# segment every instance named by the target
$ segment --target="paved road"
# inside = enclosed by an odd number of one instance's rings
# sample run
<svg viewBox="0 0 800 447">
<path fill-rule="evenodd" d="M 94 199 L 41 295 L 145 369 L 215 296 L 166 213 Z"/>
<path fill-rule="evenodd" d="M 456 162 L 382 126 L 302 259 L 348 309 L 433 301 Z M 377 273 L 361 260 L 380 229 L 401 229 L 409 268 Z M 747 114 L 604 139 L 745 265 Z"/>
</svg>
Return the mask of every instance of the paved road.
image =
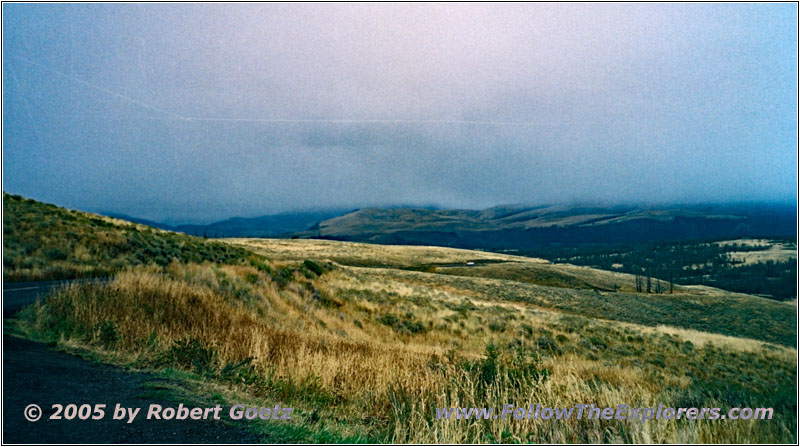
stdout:
<svg viewBox="0 0 800 447">
<path fill-rule="evenodd" d="M 167 407 L 177 407 L 177 402 L 167 402 L 153 395 L 154 390 L 170 388 L 170 381 L 148 373 L 126 371 L 120 368 L 93 363 L 66 353 L 54 351 L 43 344 L 5 335 L 3 339 L 3 443 L 68 443 L 257 443 L 258 439 L 244 428 L 243 421 L 227 421 L 227 407 L 221 414 L 222 420 L 146 420 L 145 416 L 150 404 L 158 404 Z M 107 404 L 105 417 L 100 420 L 49 420 L 55 403 L 65 404 Z M 117 403 L 130 408 L 142 408 L 137 418 L 130 424 L 112 418 L 112 414 Z M 43 411 L 42 419 L 30 423 L 24 417 L 24 409 L 30 404 L 38 404 Z"/>
<path fill-rule="evenodd" d="M 33 282 L 11 283 L 3 283 L 3 317 L 6 318 L 11 316 L 25 306 L 34 302 L 38 299 L 43 298 L 51 291 L 60 286 L 65 286 L 77 280 L 61 280 L 59 281 L 45 281 Z"/>
<path fill-rule="evenodd" d="M 165 401 L 152 396 L 154 381 L 156 388 L 169 389 L 169 382 L 152 374 L 127 371 L 121 368 L 94 363 L 66 353 L 55 351 L 44 344 L 3 334 L 3 444 L 10 443 L 208 443 L 257 443 L 255 436 L 243 428 L 244 423 L 238 426 L 222 421 L 195 421 L 191 420 L 149 421 L 144 419 L 143 414 L 151 403 L 175 407 L 178 403 Z M 34 302 L 68 280 L 3 284 L 3 308 L 4 318 L 11 316 L 25 305 Z M 47 420 L 53 413 L 52 407 L 54 403 L 69 404 L 107 404 L 105 417 L 101 420 Z M 117 403 L 130 407 L 142 408 L 139 418 L 128 424 L 113 419 L 111 414 Z M 37 422 L 29 422 L 24 417 L 24 409 L 30 404 L 37 404 L 43 409 L 43 416 Z M 221 416 L 227 420 L 225 410 Z"/>
</svg>

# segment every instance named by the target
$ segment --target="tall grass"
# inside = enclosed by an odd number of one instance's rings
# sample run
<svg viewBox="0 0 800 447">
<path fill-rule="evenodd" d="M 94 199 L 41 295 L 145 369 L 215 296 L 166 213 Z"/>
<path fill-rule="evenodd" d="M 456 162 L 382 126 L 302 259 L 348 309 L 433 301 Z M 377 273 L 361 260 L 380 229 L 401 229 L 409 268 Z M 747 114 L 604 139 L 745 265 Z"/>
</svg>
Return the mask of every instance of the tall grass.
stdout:
<svg viewBox="0 0 800 447">
<path fill-rule="evenodd" d="M 796 442 L 795 350 L 752 342 L 722 346 L 712 334 L 695 346 L 679 332 L 671 334 L 649 328 L 540 311 L 521 303 L 471 303 L 443 289 L 401 286 L 389 280 L 376 282 L 350 269 L 328 265 L 279 264 L 253 259 L 250 265 L 181 264 L 128 268 L 105 284 L 74 284 L 23 312 L 21 326 L 34 338 L 84 345 L 114 362 L 152 368 L 181 368 L 249 394 L 291 402 L 298 410 L 299 423 L 318 431 L 333 420 L 345 436 L 360 433 L 379 442 L 674 442 Z M 505 404 L 567 406 L 583 403 L 614 407 L 620 404 L 639 406 L 676 405 L 688 403 L 726 408 L 735 404 L 776 407 L 772 421 L 577 421 L 505 420 L 475 421 L 435 420 L 435 407 L 501 407 Z"/>
</svg>

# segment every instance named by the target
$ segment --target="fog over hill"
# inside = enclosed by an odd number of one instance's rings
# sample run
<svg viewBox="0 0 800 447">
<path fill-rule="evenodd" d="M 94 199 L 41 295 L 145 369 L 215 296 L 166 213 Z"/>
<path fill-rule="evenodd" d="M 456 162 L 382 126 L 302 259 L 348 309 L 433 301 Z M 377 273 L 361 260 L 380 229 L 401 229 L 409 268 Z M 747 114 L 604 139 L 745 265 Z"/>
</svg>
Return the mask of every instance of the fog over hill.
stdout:
<svg viewBox="0 0 800 447">
<path fill-rule="evenodd" d="M 318 238 L 392 244 L 449 246 L 467 248 L 523 250 L 553 245 L 607 244 L 663 240 L 688 240 L 743 237 L 796 236 L 796 208 L 789 204 L 717 204 L 695 205 L 614 205 L 537 205 L 504 205 L 480 210 L 446 209 L 405 207 L 367 208 L 352 210 L 313 210 L 248 218 L 236 217 L 209 224 L 186 224 L 170 225 L 113 213 L 107 215 L 168 230 L 209 237 L 287 237 Z"/>
<path fill-rule="evenodd" d="M 790 205 L 766 204 L 740 204 L 734 205 L 661 206 L 572 207 L 563 205 L 534 207 L 503 206 L 480 210 L 453 210 L 395 209 L 367 208 L 324 221 L 299 236 L 390 244 L 439 245 L 466 248 L 501 249 L 528 249 L 551 245 L 607 244 L 656 240 L 688 240 L 766 235 L 773 236 L 790 236 L 796 234 L 796 209 Z"/>
<path fill-rule="evenodd" d="M 214 222 L 234 216 L 253 216 L 318 209 L 434 203 L 444 208 L 481 209 L 508 202 L 694 203 L 738 201 L 797 201 L 797 7 L 791 4 L 320 4 L 192 4 L 9 4 L 4 4 L 3 190 L 71 208 L 122 213 L 160 222 Z"/>
<path fill-rule="evenodd" d="M 2 184 L 4 320 L 2 443 L 171 443 L 195 440 L 301 444 L 798 444 L 797 382 L 798 3 L 386 3 L 2 3 Z M 279 403 L 290 421 L 252 419 L 177 430 L 152 419 L 130 427 L 123 423 L 31 424 L 29 416 L 53 412 L 32 404 L 122 402 L 130 415 L 149 400 L 159 403 L 163 420 L 175 406 L 243 406 L 277 417 Z M 509 418 L 507 404 L 537 403 L 554 409 L 553 421 L 543 416 Z M 568 415 L 590 401 L 614 411 L 629 405 L 626 419 Z M 688 407 L 718 410 L 689 416 Z"/>
<path fill-rule="evenodd" d="M 289 213 L 285 213 L 247 218 L 241 217 L 234 217 L 224 220 L 207 224 L 169 224 L 138 218 L 116 213 L 100 213 L 106 215 L 167 230 L 180 232 L 195 236 L 218 237 L 285 237 L 308 229 L 319 222 L 330 218 L 346 214 L 348 210 L 336 210 L 322 211 L 312 211 Z"/>
</svg>

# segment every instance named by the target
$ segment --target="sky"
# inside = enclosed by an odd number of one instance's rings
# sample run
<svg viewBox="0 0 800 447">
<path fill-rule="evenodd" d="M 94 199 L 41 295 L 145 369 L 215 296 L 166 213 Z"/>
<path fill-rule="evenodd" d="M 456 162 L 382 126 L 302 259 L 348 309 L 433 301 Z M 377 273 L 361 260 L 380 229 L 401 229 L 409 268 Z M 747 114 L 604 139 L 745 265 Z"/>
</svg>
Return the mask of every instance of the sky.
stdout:
<svg viewBox="0 0 800 447">
<path fill-rule="evenodd" d="M 3 9 L 3 191 L 82 210 L 120 213 L 162 221 L 203 223 L 235 216 L 249 217 L 288 211 L 394 205 L 417 205 L 476 209 L 511 203 L 677 203 L 797 200 L 797 4 L 342 4 L 4 4 Z"/>
</svg>

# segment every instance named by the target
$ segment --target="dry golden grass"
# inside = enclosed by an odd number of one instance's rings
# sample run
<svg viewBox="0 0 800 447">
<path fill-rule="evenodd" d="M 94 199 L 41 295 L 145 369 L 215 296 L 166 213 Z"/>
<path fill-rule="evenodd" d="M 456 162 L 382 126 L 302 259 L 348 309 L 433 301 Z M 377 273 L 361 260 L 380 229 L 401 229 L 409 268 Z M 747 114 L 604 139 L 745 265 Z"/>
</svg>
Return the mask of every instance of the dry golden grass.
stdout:
<svg viewBox="0 0 800 447">
<path fill-rule="evenodd" d="M 298 441 L 449 442 L 670 442 L 796 442 L 796 318 L 796 303 L 784 304 L 710 288 L 680 287 L 674 295 L 633 294 L 633 276 L 509 255 L 434 247 L 387 246 L 312 240 L 231 239 L 221 244 L 4 196 L 4 229 L 14 236 L 4 239 L 6 280 L 114 274 L 111 282 L 74 284 L 20 313 L 19 328 L 32 338 L 90 350 L 105 361 L 140 368 L 181 370 L 214 392 L 290 404 L 297 409 Z M 599 406 L 742 406 L 775 407 L 775 417 L 770 421 L 553 421 L 436 421 L 435 407 L 480 407 L 525 406 L 536 403 L 559 407 L 591 402 Z"/>
<path fill-rule="evenodd" d="M 699 347 L 709 344 L 731 350 L 747 353 L 757 353 L 763 351 L 766 345 L 777 354 L 784 357 L 787 362 L 796 362 L 797 358 L 797 350 L 782 346 L 751 339 L 735 337 L 712 333 L 661 325 L 654 328 L 650 327 L 638 327 L 642 332 L 647 333 L 653 332 L 657 333 L 674 335 Z"/>
<path fill-rule="evenodd" d="M 560 287 L 608 290 L 635 291 L 635 275 L 567 264 L 555 264 L 543 259 L 481 251 L 429 246 L 381 245 L 363 243 L 310 239 L 228 238 L 219 240 L 248 249 L 276 261 L 301 261 L 306 259 L 329 260 L 347 266 L 386 268 L 418 269 L 436 273 L 510 280 Z M 720 296 L 729 296 L 737 294 L 711 287 L 674 285 L 675 293 L 691 293 L 695 295 Z M 466 262 L 475 262 L 469 267 Z"/>
<path fill-rule="evenodd" d="M 203 348 L 216 354 L 203 368 L 210 380 L 259 396 L 273 396 L 305 410 L 298 422 L 319 430 L 319 419 L 308 416 L 314 412 L 339 423 L 343 436 L 362 432 L 375 441 L 404 443 L 523 442 L 794 442 L 793 414 L 780 414 L 773 421 L 749 424 L 706 421 L 653 421 L 643 424 L 631 421 L 435 421 L 434 407 L 500 407 L 506 404 L 568 406 L 577 404 L 654 406 L 685 401 L 700 382 L 724 385 L 749 376 L 756 397 L 779 387 L 792 387 L 796 350 L 754 341 L 684 330 L 575 317 L 528 303 L 500 301 L 449 282 L 419 281 L 437 275 L 388 269 L 337 267 L 319 276 L 305 274 L 298 266 L 288 283 L 275 282 L 281 263 L 271 264 L 272 276 L 252 266 L 222 266 L 173 263 L 166 267 L 141 267 L 122 272 L 111 283 L 73 285 L 23 315 L 23 326 L 33 337 L 61 339 L 61 343 L 87 346 L 114 362 L 150 367 L 174 366 L 179 357 L 170 357 L 186 340 L 197 340 Z M 497 367 L 491 380 L 483 379 L 488 342 L 498 347 Z M 224 375 L 225 365 L 247 364 L 234 379 Z M 725 407 L 728 402 L 707 396 L 704 405 Z M 723 373 L 711 367 L 725 361 L 731 370 Z M 388 324 L 387 314 L 393 314 L 400 323 Z"/>
<path fill-rule="evenodd" d="M 352 260 L 367 264 L 401 267 L 407 267 L 425 264 L 448 263 L 464 263 L 477 260 L 510 261 L 542 263 L 549 263 L 544 260 L 472 250 L 467 250 L 439 247 L 384 245 L 311 239 L 276 239 L 254 238 L 228 238 L 221 241 L 245 247 L 275 260 L 332 259 Z"/>
</svg>

